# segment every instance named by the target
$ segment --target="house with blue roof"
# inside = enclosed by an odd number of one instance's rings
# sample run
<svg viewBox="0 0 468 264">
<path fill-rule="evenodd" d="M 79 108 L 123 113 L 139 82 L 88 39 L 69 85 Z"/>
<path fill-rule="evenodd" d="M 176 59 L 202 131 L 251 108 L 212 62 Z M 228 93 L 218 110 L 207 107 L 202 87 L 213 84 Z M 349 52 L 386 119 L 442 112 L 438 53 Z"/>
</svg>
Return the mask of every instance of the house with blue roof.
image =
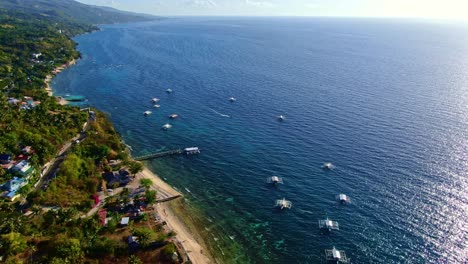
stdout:
<svg viewBox="0 0 468 264">
<path fill-rule="evenodd" d="M 3 197 L 11 201 L 12 201 L 19 197 L 19 190 L 28 183 L 27 179 L 23 178 L 14 177 L 13 179 L 6 183 L 0 186 L 2 190 L 7 191 L 1 196 Z"/>
<path fill-rule="evenodd" d="M 23 160 L 15 164 L 11 169 L 12 171 L 17 173 L 23 177 L 27 178 L 28 179 L 34 170 L 34 169 L 28 161 L 24 160 Z"/>
</svg>

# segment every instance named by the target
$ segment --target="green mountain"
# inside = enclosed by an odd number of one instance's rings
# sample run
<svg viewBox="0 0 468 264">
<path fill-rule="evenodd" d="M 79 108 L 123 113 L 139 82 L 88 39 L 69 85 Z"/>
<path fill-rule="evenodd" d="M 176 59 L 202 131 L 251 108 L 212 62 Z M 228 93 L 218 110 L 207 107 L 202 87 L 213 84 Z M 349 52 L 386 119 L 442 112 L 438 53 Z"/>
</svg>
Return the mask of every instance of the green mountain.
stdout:
<svg viewBox="0 0 468 264">
<path fill-rule="evenodd" d="M 142 21 L 154 20 L 158 18 L 150 15 L 127 12 L 107 7 L 92 6 L 84 4 L 71 0 L 0 0 L 0 8 L 12 11 L 20 12 L 28 14 L 38 15 L 53 20 L 66 21 L 90 24 L 101 24 L 118 23 Z"/>
</svg>

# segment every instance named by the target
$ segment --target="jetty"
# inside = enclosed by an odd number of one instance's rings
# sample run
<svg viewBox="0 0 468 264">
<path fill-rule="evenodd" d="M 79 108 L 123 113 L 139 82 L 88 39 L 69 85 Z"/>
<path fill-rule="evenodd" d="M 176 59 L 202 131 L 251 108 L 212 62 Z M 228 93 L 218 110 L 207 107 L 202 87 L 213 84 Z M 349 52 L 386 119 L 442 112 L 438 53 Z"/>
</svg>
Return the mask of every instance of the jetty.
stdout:
<svg viewBox="0 0 468 264">
<path fill-rule="evenodd" d="M 200 151 L 198 147 L 188 147 L 190 148 L 180 149 L 176 149 L 165 151 L 152 153 L 137 157 L 132 158 L 137 161 L 149 160 L 152 159 L 159 158 L 167 156 L 185 154 L 190 155 L 194 154 L 198 154 L 201 152 Z"/>
</svg>

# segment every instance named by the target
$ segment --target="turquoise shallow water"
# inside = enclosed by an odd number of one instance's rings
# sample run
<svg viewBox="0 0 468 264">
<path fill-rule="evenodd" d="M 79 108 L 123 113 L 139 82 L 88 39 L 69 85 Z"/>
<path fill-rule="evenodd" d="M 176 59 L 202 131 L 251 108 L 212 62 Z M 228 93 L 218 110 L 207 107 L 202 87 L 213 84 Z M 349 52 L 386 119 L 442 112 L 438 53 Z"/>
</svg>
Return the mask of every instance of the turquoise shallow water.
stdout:
<svg viewBox="0 0 468 264">
<path fill-rule="evenodd" d="M 155 160 L 149 164 L 164 179 L 184 193 L 190 206 L 202 212 L 210 246 L 232 263 L 319 263 L 324 250 L 334 246 L 345 251 L 354 263 L 463 263 L 467 261 L 468 183 L 468 29 L 461 26 L 414 21 L 282 18 L 179 18 L 147 23 L 103 26 L 102 31 L 76 37 L 83 58 L 73 67 L 64 71 L 52 81 L 57 94 L 82 94 L 88 98 L 88 103 L 108 113 L 126 142 L 132 147 L 134 155 L 180 147 L 197 146 L 203 151 L 200 155 L 191 157 L 178 156 Z M 319 233 L 317 220 L 328 217 L 339 222 L 340 230 L 328 235 Z M 275 200 L 283 197 L 293 201 L 292 210 L 281 212 L 273 209 Z M 284 177 L 284 184 L 275 189 L 267 185 L 264 179 L 273 175 Z M 352 205 L 339 206 L 334 198 L 339 192 L 351 196 Z M 329 172 L 320 169 L 323 162 L 333 162 L 337 168 Z M 152 108 L 150 99 L 159 96 L 161 109 Z M 174 126 L 166 132 L 160 129 L 166 122 Z M 180 114 L 177 120 L 168 120 L 168 114 Z M 285 122 L 277 122 L 276 115 L 286 115 Z M 227 100 L 232 95 L 238 99 L 233 104 Z M 149 117 L 142 116 L 147 109 L 153 112 Z M 167 88 L 174 89 L 172 94 L 164 93 Z"/>
</svg>

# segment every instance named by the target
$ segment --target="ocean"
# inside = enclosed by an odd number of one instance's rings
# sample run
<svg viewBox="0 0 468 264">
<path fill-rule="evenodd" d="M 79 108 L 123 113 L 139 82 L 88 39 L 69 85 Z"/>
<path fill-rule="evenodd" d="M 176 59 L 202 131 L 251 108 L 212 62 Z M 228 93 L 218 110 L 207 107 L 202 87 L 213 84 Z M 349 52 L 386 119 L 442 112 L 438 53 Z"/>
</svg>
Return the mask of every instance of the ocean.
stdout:
<svg viewBox="0 0 468 264">
<path fill-rule="evenodd" d="M 132 24 L 103 25 L 101 31 L 76 37 L 82 60 L 53 79 L 52 86 L 56 95 L 74 94 L 86 96 L 88 104 L 108 113 L 116 128 L 136 156 L 158 151 L 196 146 L 201 149 L 200 155 L 164 157 L 147 163 L 158 175 L 183 193 L 192 218 L 197 220 L 207 244 L 225 263 L 321 263 L 326 248 L 344 250 L 353 263 L 468 263 L 468 26 L 456 24 L 416 20 L 321 18 L 257 18 L 187 17 Z M 318 229 L 318 220 L 327 218 L 339 222 L 340 230 L 325 234 Z M 284 197 L 292 202 L 292 209 L 280 211 L 274 208 L 275 201 Z M 284 183 L 275 187 L 267 184 L 266 179 L 274 175 L 284 178 Z M 340 205 L 334 197 L 342 192 L 351 198 L 351 204 Z M 335 169 L 328 171 L 321 169 L 325 162 L 333 162 Z M 153 108 L 152 97 L 160 98 L 160 109 Z M 165 132 L 160 128 L 168 122 L 173 127 Z M 172 120 L 167 117 L 175 112 L 180 117 Z M 280 114 L 286 117 L 281 123 L 277 118 Z M 142 115 L 149 109 L 151 116 Z"/>
</svg>

